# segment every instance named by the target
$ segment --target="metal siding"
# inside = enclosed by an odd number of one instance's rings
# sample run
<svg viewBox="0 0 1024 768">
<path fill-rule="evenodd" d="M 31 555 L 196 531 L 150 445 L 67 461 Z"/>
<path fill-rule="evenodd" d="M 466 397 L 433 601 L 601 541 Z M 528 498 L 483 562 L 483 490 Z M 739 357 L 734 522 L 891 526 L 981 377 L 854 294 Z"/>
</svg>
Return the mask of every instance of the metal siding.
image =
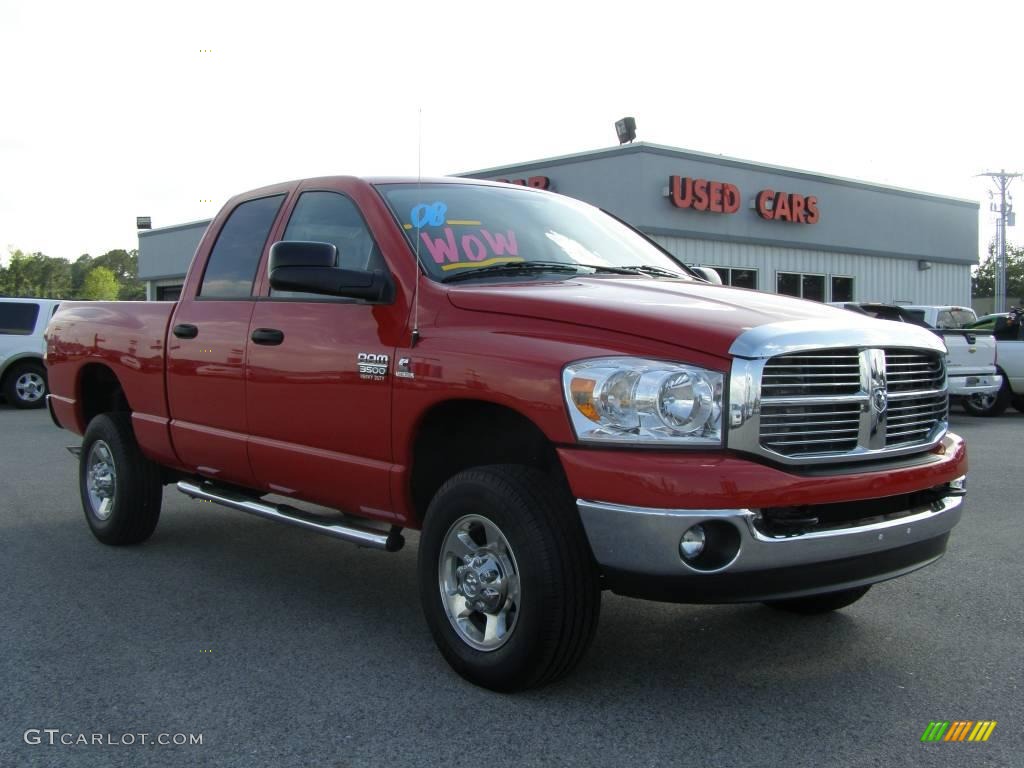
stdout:
<svg viewBox="0 0 1024 768">
<path fill-rule="evenodd" d="M 192 224 L 161 229 L 140 233 L 138 271 L 140 280 L 152 280 L 160 278 L 182 276 L 186 274 L 197 247 L 208 225 L 209 221 L 201 221 Z"/>
<path fill-rule="evenodd" d="M 705 156 L 698 157 L 641 146 L 634 149 L 599 153 L 593 156 L 515 166 L 514 172 L 495 169 L 470 175 L 488 179 L 525 177 L 536 173 L 550 177 L 553 191 L 602 207 L 645 231 L 696 239 L 719 239 L 751 245 L 761 243 L 787 248 L 874 255 L 973 264 L 978 260 L 978 206 L 969 202 L 806 174 L 797 179 L 792 172 Z M 740 209 L 731 215 L 675 208 L 665 194 L 671 174 L 737 184 L 741 195 Z M 763 220 L 751 206 L 758 191 L 766 189 L 817 196 L 821 219 L 813 225 Z"/>
<path fill-rule="evenodd" d="M 919 270 L 918 261 L 793 248 L 786 248 L 654 235 L 653 239 L 687 264 L 758 269 L 758 289 L 775 293 L 775 274 L 779 271 L 855 277 L 854 298 L 858 301 L 877 301 L 940 305 L 970 305 L 970 265 L 933 262 L 930 270 Z"/>
</svg>

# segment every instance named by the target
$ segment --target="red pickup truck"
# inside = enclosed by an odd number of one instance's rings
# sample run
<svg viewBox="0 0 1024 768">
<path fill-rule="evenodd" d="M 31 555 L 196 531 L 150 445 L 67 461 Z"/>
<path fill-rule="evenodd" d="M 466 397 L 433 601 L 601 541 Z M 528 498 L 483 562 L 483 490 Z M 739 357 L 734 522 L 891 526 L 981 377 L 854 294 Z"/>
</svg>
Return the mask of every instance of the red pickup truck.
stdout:
<svg viewBox="0 0 1024 768">
<path fill-rule="evenodd" d="M 216 215 L 198 248 L 178 303 L 63 303 L 48 328 L 49 408 L 56 424 L 80 435 L 80 493 L 88 524 L 99 541 L 120 546 L 145 541 L 157 524 L 165 483 L 193 497 L 391 552 L 403 546 L 402 529 L 419 529 L 418 573 L 423 611 L 440 651 L 457 672 L 477 684 L 504 691 L 539 685 L 562 676 L 580 660 L 596 631 L 602 589 L 654 600 L 702 603 L 762 601 L 786 610 L 816 614 L 850 605 L 876 582 L 911 572 L 940 558 L 962 511 L 967 461 L 963 439 L 947 431 L 947 382 L 941 340 L 922 328 L 867 318 L 812 302 L 707 284 L 643 234 L 594 207 L 544 191 L 479 181 L 327 177 L 270 186 L 235 197 Z"/>
</svg>

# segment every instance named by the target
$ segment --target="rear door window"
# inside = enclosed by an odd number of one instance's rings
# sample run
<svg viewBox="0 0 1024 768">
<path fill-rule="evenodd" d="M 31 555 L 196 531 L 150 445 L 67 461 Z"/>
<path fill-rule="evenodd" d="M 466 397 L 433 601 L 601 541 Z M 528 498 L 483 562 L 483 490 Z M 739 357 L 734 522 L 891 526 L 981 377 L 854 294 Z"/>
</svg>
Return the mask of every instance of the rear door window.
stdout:
<svg viewBox="0 0 1024 768">
<path fill-rule="evenodd" d="M 202 283 L 200 287 L 199 296 L 208 299 L 234 299 L 250 297 L 255 276 L 265 243 L 285 195 L 277 195 L 244 202 L 235 208 L 223 226 L 208 260 Z"/>
<path fill-rule="evenodd" d="M 40 308 L 38 304 L 29 302 L 0 302 L 0 335 L 31 335 L 35 327 Z"/>
</svg>

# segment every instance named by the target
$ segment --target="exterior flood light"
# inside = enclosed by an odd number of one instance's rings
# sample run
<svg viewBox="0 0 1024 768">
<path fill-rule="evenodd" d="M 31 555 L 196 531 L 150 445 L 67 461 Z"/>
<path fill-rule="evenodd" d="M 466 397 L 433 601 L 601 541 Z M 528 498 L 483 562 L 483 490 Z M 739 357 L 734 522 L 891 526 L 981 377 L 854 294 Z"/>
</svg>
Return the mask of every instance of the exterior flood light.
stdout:
<svg viewBox="0 0 1024 768">
<path fill-rule="evenodd" d="M 624 117 L 615 123 L 615 126 L 619 144 L 631 143 L 636 137 L 636 123 L 634 117 Z"/>
</svg>

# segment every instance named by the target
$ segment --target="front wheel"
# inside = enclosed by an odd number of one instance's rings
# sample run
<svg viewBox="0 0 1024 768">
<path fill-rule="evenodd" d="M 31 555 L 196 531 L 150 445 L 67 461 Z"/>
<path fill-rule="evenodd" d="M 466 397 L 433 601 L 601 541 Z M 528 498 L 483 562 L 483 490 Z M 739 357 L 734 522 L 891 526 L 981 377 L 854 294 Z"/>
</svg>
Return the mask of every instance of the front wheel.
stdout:
<svg viewBox="0 0 1024 768">
<path fill-rule="evenodd" d="M 23 409 L 42 408 L 45 404 L 45 398 L 47 391 L 46 372 L 42 365 L 36 362 L 17 363 L 4 379 L 4 394 L 9 404 L 16 408 Z"/>
<path fill-rule="evenodd" d="M 418 552 L 418 571 L 422 608 L 438 648 L 455 671 L 473 683 L 494 690 L 508 692 L 546 684 L 569 672 L 580 660 L 591 643 L 598 622 L 601 593 L 598 574 L 582 526 L 567 495 L 547 476 L 526 466 L 497 465 L 465 470 L 449 480 L 436 494 L 427 512 Z"/>
<path fill-rule="evenodd" d="M 972 416 L 991 417 L 999 416 L 1005 412 L 1010 403 L 1012 395 L 1006 378 L 1004 375 L 1002 385 L 998 393 L 976 393 L 963 397 L 962 404 L 965 412 Z"/>
<path fill-rule="evenodd" d="M 149 538 L 158 523 L 162 500 L 162 483 L 159 467 L 143 455 L 136 442 L 129 415 L 125 413 L 110 413 L 95 417 L 86 428 L 79 458 L 80 495 L 86 519 L 93 534 L 101 542 L 112 545 L 137 544 Z"/>
<path fill-rule="evenodd" d="M 768 601 L 764 604 L 779 610 L 806 615 L 811 615 L 825 613 L 845 608 L 862 598 L 870 589 L 870 585 L 805 597 Z"/>
</svg>

